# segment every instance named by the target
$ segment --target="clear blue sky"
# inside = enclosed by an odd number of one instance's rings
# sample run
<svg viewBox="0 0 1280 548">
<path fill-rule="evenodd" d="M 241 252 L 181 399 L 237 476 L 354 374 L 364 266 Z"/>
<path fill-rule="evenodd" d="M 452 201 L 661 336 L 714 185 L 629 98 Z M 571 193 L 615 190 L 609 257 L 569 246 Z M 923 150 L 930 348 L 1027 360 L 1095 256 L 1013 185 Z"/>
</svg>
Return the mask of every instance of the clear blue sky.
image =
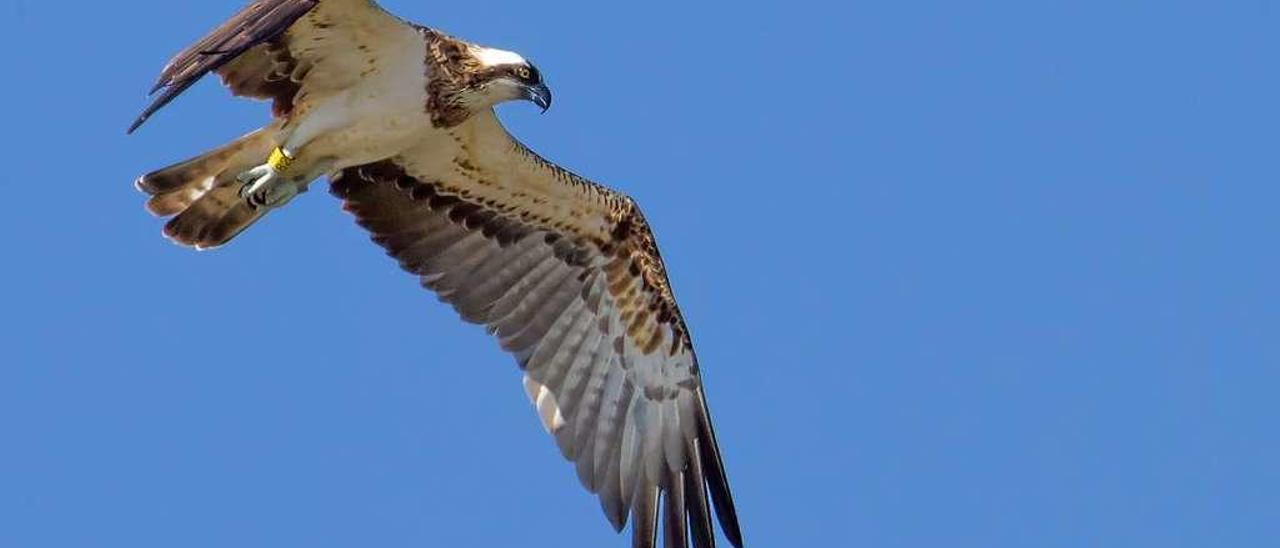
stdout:
<svg viewBox="0 0 1280 548">
<path fill-rule="evenodd" d="M 387 0 L 390 10 L 473 40 L 523 52 L 542 67 L 558 99 L 545 117 L 528 104 L 503 107 L 502 116 L 516 134 L 550 158 L 637 197 L 655 227 L 695 338 L 749 546 L 899 547 L 1256 547 L 1280 545 L 1280 279 L 1276 33 L 1280 9 L 1274 2 L 716 2 L 591 3 Z M 0 219 L 0 547 L 219 547 L 624 546 L 545 434 L 521 391 L 518 369 L 478 327 L 463 324 L 371 244 L 321 185 L 222 250 L 200 254 L 168 244 L 131 185 L 136 175 L 223 142 L 263 121 L 265 106 L 231 99 L 212 81 L 201 84 L 129 139 L 123 133 L 166 58 L 239 7 L 240 2 L 0 0 L 5 212 Z"/>
</svg>

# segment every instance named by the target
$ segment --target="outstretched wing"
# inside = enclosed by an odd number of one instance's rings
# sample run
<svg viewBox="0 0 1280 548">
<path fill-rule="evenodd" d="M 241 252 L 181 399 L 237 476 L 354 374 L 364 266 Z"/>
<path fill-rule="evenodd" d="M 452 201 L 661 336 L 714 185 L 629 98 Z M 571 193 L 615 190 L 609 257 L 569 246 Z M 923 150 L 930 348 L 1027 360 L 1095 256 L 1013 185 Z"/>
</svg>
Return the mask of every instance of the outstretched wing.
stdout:
<svg viewBox="0 0 1280 548">
<path fill-rule="evenodd" d="M 295 99 L 305 86 L 336 87 L 357 76 L 361 68 L 361 56 L 371 54 L 370 41 L 377 40 L 384 34 L 409 28 L 368 0 L 255 0 L 227 21 L 174 57 L 165 68 L 151 92 L 157 96 L 129 128 L 130 134 L 158 111 L 210 72 L 217 72 L 235 95 L 274 101 L 273 110 L 278 117 L 287 114 L 293 107 Z M 324 77 L 316 78 L 319 71 Z"/>
<path fill-rule="evenodd" d="M 565 457 L 575 462 L 581 483 L 598 496 L 611 523 L 620 531 L 631 515 L 636 546 L 655 546 L 660 512 L 667 547 L 714 546 L 711 504 L 730 543 L 741 547 L 741 535 L 688 332 L 677 307 L 649 226 L 631 199 L 580 178 L 545 161 L 512 139 L 489 112 L 454 128 L 451 142 L 424 143 L 419 149 L 379 163 L 348 169 L 336 177 L 331 190 L 383 248 L 469 321 L 486 325 L 524 369 L 526 390 Z"/>
</svg>

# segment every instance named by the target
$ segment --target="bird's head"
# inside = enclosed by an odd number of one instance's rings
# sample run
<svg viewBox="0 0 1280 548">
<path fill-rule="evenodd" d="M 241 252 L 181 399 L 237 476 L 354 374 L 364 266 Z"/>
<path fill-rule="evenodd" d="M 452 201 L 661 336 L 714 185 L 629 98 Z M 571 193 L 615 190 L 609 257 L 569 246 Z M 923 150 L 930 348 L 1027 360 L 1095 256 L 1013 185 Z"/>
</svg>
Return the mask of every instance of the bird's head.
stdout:
<svg viewBox="0 0 1280 548">
<path fill-rule="evenodd" d="M 545 112 L 552 105 L 552 93 L 545 83 L 539 70 L 531 63 L 516 53 L 498 49 L 475 46 L 472 53 L 479 66 L 466 89 L 462 90 L 464 101 L 474 108 L 488 108 L 501 103 L 514 100 L 526 100 L 534 103 Z"/>
</svg>

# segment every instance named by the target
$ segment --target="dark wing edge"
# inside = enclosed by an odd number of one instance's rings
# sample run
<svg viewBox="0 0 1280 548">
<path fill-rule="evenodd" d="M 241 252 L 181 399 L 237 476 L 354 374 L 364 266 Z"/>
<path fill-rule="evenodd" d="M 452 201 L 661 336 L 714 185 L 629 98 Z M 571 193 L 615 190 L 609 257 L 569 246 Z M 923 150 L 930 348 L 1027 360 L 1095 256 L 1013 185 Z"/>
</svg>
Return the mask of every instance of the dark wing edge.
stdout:
<svg viewBox="0 0 1280 548">
<path fill-rule="evenodd" d="M 624 210 L 615 233 L 622 241 L 589 242 L 537 226 L 498 204 L 479 204 L 411 176 L 392 160 L 344 170 L 333 179 L 331 191 L 382 248 L 469 321 L 486 325 L 526 372 L 526 385 L 542 419 L 566 458 L 576 463 L 580 480 L 599 500 L 611 524 L 620 532 L 631 519 L 633 547 L 655 547 L 661 518 L 666 548 L 715 547 L 712 508 L 729 543 L 741 548 L 743 540 L 727 478 L 687 333 L 676 309 L 649 227 L 630 199 L 617 194 Z M 660 346 L 644 334 L 660 320 L 666 334 Z M 659 348 L 650 354 L 666 361 L 640 355 L 638 347 Z M 662 277 L 644 284 L 623 279 Z M 552 397 L 543 385 L 559 389 Z M 619 307 L 633 306 L 619 317 Z"/>
<path fill-rule="evenodd" d="M 257 0 L 244 8 L 234 16 L 173 58 L 166 66 L 150 93 L 161 92 L 126 131 L 131 134 L 147 121 L 151 116 L 176 98 L 210 72 L 216 70 L 232 61 L 251 48 L 274 39 L 283 33 L 300 18 L 316 6 L 320 0 Z"/>
</svg>

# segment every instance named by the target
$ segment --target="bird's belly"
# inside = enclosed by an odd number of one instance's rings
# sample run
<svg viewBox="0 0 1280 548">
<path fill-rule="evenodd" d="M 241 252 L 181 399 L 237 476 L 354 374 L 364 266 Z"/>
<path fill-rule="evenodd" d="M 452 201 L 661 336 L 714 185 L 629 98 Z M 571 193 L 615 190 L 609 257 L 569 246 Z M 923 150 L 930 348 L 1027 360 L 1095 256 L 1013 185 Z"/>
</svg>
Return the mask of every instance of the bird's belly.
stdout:
<svg viewBox="0 0 1280 548">
<path fill-rule="evenodd" d="M 332 171 L 379 161 L 395 155 L 415 144 L 427 134 L 435 130 L 426 111 L 422 87 L 414 82 L 383 81 L 366 83 L 319 101 L 307 109 L 291 139 L 306 143 L 296 148 L 302 157 L 329 164 Z"/>
<path fill-rule="evenodd" d="M 307 148 L 307 154 L 317 158 L 325 158 L 331 161 L 335 170 L 379 161 L 395 155 L 415 144 L 430 127 L 430 121 L 424 115 L 417 117 L 384 113 L 370 113 L 351 125 L 319 135 Z"/>
</svg>

